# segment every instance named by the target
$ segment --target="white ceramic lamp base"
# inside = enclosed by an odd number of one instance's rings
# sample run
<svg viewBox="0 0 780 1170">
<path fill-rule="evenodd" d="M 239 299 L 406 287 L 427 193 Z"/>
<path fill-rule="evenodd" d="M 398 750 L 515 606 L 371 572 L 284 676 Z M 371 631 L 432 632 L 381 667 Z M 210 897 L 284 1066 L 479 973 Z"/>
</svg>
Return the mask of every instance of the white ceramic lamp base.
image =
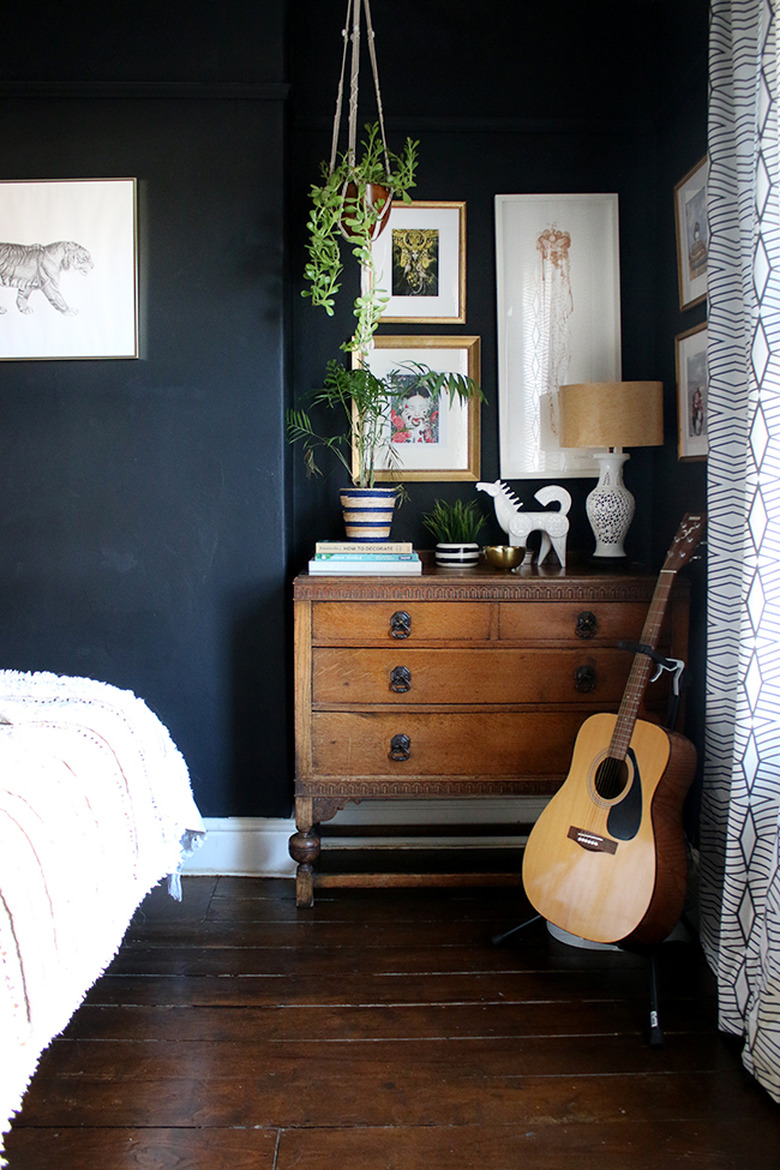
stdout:
<svg viewBox="0 0 780 1170">
<path fill-rule="evenodd" d="M 634 497 L 623 483 L 622 468 L 629 455 L 618 448 L 612 452 L 596 454 L 594 457 L 600 468 L 600 477 L 597 485 L 587 497 L 586 510 L 596 541 L 593 557 L 617 559 L 625 558 L 624 541 L 634 515 L 635 505 Z"/>
</svg>

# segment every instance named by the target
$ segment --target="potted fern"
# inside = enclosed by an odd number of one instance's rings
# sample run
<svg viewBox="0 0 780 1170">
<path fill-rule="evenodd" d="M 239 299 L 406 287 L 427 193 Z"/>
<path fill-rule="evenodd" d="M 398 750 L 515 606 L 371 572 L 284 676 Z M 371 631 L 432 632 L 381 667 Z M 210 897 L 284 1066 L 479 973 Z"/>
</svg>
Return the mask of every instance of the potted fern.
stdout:
<svg viewBox="0 0 780 1170">
<path fill-rule="evenodd" d="M 478 564 L 480 547 L 477 538 L 485 523 L 485 517 L 476 500 L 470 500 L 467 504 L 460 500 L 450 503 L 436 499 L 431 511 L 422 516 L 423 524 L 436 538 L 435 557 L 437 564 L 446 567 L 474 567 Z"/>
<path fill-rule="evenodd" d="M 340 492 L 349 539 L 387 539 L 400 484 L 378 486 L 378 472 L 396 468 L 399 450 L 389 421 L 392 407 L 401 393 L 408 394 L 412 387 L 435 399 L 445 394 L 451 403 L 457 398 L 465 400 L 475 395 L 481 400 L 483 396 L 479 385 L 466 374 L 435 371 L 416 363 L 411 363 L 379 377 L 359 361 L 349 370 L 336 360 L 328 362 L 323 388 L 311 392 L 309 408 L 292 408 L 287 413 L 287 441 L 301 444 L 307 475 L 323 474 L 318 457 L 319 448 L 333 455 L 350 477 L 353 486 Z M 314 421 L 313 411 L 323 407 L 336 412 L 342 423 L 333 433 L 325 434 Z M 378 518 L 370 519 L 371 531 L 361 530 L 361 518 L 355 515 L 361 502 L 375 513 L 384 513 L 385 525 L 382 532 L 377 529 Z"/>
</svg>

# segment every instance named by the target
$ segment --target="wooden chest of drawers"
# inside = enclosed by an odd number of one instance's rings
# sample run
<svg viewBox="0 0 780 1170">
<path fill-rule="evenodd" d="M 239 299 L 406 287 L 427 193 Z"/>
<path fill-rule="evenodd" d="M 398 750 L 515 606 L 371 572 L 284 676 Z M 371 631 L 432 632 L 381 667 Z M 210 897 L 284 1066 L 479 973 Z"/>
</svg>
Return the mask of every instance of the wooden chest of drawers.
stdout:
<svg viewBox="0 0 780 1170">
<path fill-rule="evenodd" d="M 298 863 L 297 904 L 311 905 L 318 880 L 316 862 L 320 848 L 318 827 L 351 800 L 537 794 L 553 794 L 566 776 L 576 732 L 590 713 L 617 710 L 632 662 L 632 653 L 617 647 L 619 640 L 638 641 L 656 580 L 648 575 L 532 566 L 517 573 L 500 573 L 484 565 L 472 570 L 439 569 L 427 562 L 421 578 L 299 576 L 294 583 L 295 631 L 296 829 L 289 850 Z M 666 617 L 661 649 L 681 659 L 686 657 L 688 624 L 687 590 L 683 581 L 676 583 Z M 648 688 L 643 717 L 663 722 L 668 701 L 668 674 Z"/>
</svg>

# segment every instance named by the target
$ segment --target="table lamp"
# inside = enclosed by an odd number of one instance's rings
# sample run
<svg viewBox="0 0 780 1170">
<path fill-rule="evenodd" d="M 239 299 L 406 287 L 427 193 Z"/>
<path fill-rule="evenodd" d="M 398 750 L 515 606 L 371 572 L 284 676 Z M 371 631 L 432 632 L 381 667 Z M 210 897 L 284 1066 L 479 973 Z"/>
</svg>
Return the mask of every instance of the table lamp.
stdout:
<svg viewBox="0 0 780 1170">
<path fill-rule="evenodd" d="M 594 458 L 600 469 L 599 482 L 587 498 L 585 509 L 596 539 L 595 558 L 625 558 L 624 540 L 634 514 L 635 499 L 623 483 L 622 466 L 629 457 L 622 447 L 663 445 L 663 384 L 659 382 L 603 382 L 562 385 L 559 391 L 560 425 L 560 446 L 574 448 L 609 448 L 604 452 L 594 451 Z"/>
</svg>

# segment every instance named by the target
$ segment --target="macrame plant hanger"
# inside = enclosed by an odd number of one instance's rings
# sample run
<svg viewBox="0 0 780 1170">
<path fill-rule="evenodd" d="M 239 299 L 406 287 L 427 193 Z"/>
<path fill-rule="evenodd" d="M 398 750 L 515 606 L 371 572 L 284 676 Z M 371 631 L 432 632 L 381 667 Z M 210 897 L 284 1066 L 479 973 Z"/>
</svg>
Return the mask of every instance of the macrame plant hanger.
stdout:
<svg viewBox="0 0 780 1170">
<path fill-rule="evenodd" d="M 345 26 L 342 31 L 343 43 L 342 63 L 335 111 L 330 162 L 330 174 L 336 166 L 349 40 L 351 40 L 350 99 L 349 101 L 347 159 L 350 165 L 354 165 L 356 160 L 358 99 L 360 58 L 361 22 L 361 12 L 365 12 L 367 42 L 372 71 L 377 104 L 378 118 L 386 171 L 391 171 L 385 133 L 382 102 L 380 91 L 374 32 L 371 17 L 369 0 L 347 0 Z"/>
</svg>

